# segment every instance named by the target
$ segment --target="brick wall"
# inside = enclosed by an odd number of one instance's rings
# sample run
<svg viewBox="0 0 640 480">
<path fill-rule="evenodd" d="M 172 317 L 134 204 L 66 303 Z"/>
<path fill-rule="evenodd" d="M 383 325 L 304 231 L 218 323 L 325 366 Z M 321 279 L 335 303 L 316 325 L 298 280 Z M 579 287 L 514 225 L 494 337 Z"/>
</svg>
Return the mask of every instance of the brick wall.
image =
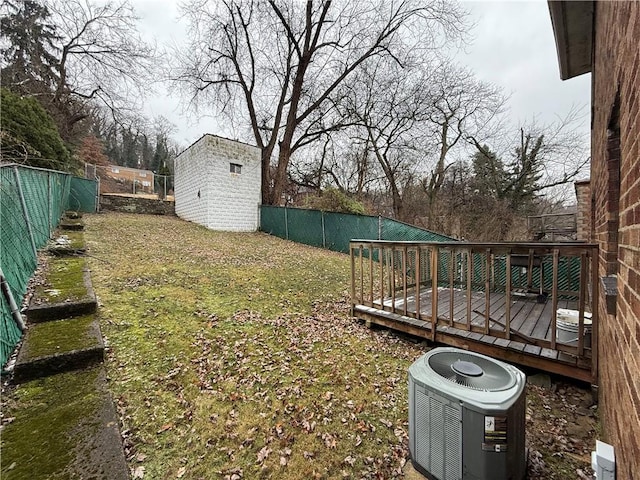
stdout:
<svg viewBox="0 0 640 480">
<path fill-rule="evenodd" d="M 640 158 L 640 144 L 640 2 L 596 2 L 594 63 L 592 76 L 593 88 L 593 106 L 591 187 L 593 198 L 593 226 L 594 236 L 600 247 L 600 276 L 617 275 L 617 287 L 618 291 L 615 314 L 608 314 L 602 290 L 599 305 L 599 384 L 600 408 L 606 440 L 615 446 L 618 479 L 639 478 L 640 466 Z"/>
<path fill-rule="evenodd" d="M 176 213 L 180 217 L 216 230 L 235 231 L 256 231 L 259 224 L 259 206 L 261 198 L 261 157 L 259 148 L 247 144 L 211 135 L 205 135 L 177 157 L 175 161 L 175 189 Z M 230 164 L 240 165 L 240 173 L 230 172 Z"/>
<path fill-rule="evenodd" d="M 575 187 L 577 203 L 577 209 L 576 222 L 577 232 L 576 236 L 578 241 L 591 241 L 591 224 L 591 195 L 590 180 L 575 182 Z"/>
</svg>

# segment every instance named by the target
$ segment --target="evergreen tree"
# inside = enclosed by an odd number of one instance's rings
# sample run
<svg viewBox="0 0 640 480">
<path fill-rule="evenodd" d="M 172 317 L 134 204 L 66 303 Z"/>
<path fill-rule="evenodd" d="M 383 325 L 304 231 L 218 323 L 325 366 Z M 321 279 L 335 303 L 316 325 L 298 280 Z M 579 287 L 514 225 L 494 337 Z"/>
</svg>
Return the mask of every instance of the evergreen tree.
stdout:
<svg viewBox="0 0 640 480">
<path fill-rule="evenodd" d="M 71 161 L 71 156 L 60 136 L 53 120 L 34 97 L 21 97 L 2 87 L 1 94 L 2 115 L 0 125 L 0 156 L 2 160 L 22 163 L 38 167 L 69 171 L 75 171 L 80 167 Z"/>
<path fill-rule="evenodd" d="M 502 161 L 487 145 L 483 145 L 482 149 L 479 149 L 471 158 L 473 173 L 472 187 L 475 193 L 479 195 L 501 198 L 504 193 L 508 173 L 506 171 Z"/>
<path fill-rule="evenodd" d="M 544 135 L 534 136 L 530 134 L 525 134 L 521 129 L 521 140 L 520 145 L 515 148 L 513 159 L 508 166 L 508 175 L 507 182 L 504 188 L 504 197 L 509 198 L 511 207 L 515 211 L 526 213 L 530 212 L 533 208 L 534 201 L 541 191 L 541 186 L 539 183 L 542 177 L 543 163 L 543 159 L 540 154 L 541 150 L 544 146 Z"/>
<path fill-rule="evenodd" d="M 7 12 L 0 20 L 0 36 L 3 40 L 5 45 L 0 50 L 0 57 L 2 61 L 2 68 L 1 73 L 3 86 L 18 93 L 41 94 L 51 94 L 59 78 L 57 70 L 58 66 L 56 42 L 60 39 L 56 32 L 56 26 L 50 22 L 50 14 L 46 6 L 32 0 L 6 1 L 4 8 Z"/>
</svg>

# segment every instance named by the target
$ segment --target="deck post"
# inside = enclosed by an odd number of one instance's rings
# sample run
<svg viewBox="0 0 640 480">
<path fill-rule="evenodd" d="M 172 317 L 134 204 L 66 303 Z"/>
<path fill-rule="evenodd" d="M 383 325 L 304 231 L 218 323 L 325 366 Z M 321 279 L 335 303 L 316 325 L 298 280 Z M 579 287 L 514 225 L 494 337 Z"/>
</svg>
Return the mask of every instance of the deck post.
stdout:
<svg viewBox="0 0 640 480">
<path fill-rule="evenodd" d="M 473 266 L 473 249 L 469 248 L 467 251 L 467 289 L 466 293 L 467 297 L 467 304 L 466 327 L 467 331 L 470 331 L 471 327 L 472 300 L 472 288 Z"/>
<path fill-rule="evenodd" d="M 383 311 L 385 309 L 384 304 L 384 284 L 385 280 L 384 271 L 384 266 L 386 262 L 386 253 L 384 247 L 381 245 L 379 249 L 379 254 L 380 276 L 380 296 L 379 294 L 380 302 L 380 307 Z"/>
<path fill-rule="evenodd" d="M 580 259 L 580 273 L 579 294 L 578 313 L 579 311 L 578 332 L 578 357 L 584 357 L 584 323 L 586 283 L 587 283 L 587 270 L 588 266 L 586 253 L 582 252 Z"/>
<path fill-rule="evenodd" d="M 370 279 L 369 277 L 370 284 L 369 293 L 370 305 L 368 306 L 373 306 L 373 298 L 374 280 L 373 257 L 373 252 L 374 250 L 373 243 L 369 243 L 369 273 Z"/>
<path fill-rule="evenodd" d="M 354 308 L 356 303 L 355 292 L 355 263 L 353 247 L 351 243 L 350 248 L 350 255 L 351 277 L 351 317 L 355 316 Z"/>
<path fill-rule="evenodd" d="M 359 244 L 359 262 L 360 284 L 360 293 L 359 297 L 360 303 L 364 303 L 364 272 L 363 255 L 364 247 L 363 249 L 363 244 Z"/>
<path fill-rule="evenodd" d="M 552 298 L 551 327 L 551 349 L 556 349 L 556 337 L 557 319 L 558 297 L 558 274 L 559 252 L 558 248 L 553 248 L 553 255 Z"/>
<path fill-rule="evenodd" d="M 403 289 L 403 303 L 404 301 L 403 310 L 403 314 L 407 317 L 407 271 L 408 273 L 407 267 L 408 261 L 407 250 L 407 246 L 404 244 L 402 252 L 402 267 Z"/>
<path fill-rule="evenodd" d="M 421 248 L 418 244 L 416 247 L 416 257 L 415 255 L 416 262 L 415 275 L 416 279 L 415 298 L 416 317 L 419 321 L 420 317 L 420 289 L 421 283 L 420 285 L 421 275 Z"/>
<path fill-rule="evenodd" d="M 505 331 L 506 339 L 510 341 L 510 333 L 511 311 L 511 291 L 512 287 L 511 258 L 511 250 L 507 251 L 506 266 L 506 283 L 505 292 L 506 296 L 505 311 Z"/>
<path fill-rule="evenodd" d="M 438 267 L 439 247 L 432 247 L 431 253 L 432 257 L 432 267 L 431 271 L 432 275 L 432 309 L 431 316 L 432 332 L 431 330 L 432 341 L 435 341 L 436 331 L 437 325 L 438 303 Z"/>
<path fill-rule="evenodd" d="M 597 386 L 599 382 L 598 361 L 598 346 L 599 316 L 599 308 L 598 304 L 599 300 L 599 274 L 598 270 L 599 266 L 598 259 L 598 248 L 593 248 L 590 253 L 591 255 L 591 288 L 592 332 L 592 343 L 591 347 L 592 351 L 592 371 L 591 369 L 592 383 Z"/>
</svg>

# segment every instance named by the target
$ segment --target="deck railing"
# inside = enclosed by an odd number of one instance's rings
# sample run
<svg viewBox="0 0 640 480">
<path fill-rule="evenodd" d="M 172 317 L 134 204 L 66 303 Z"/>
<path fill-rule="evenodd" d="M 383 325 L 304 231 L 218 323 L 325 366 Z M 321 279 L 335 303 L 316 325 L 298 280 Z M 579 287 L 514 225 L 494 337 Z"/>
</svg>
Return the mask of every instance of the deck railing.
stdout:
<svg viewBox="0 0 640 480">
<path fill-rule="evenodd" d="M 562 231 L 576 231 L 577 225 L 577 213 L 573 212 L 565 213 L 547 214 L 531 216 L 527 217 L 528 230 L 543 233 Z"/>
<path fill-rule="evenodd" d="M 403 242 L 355 240 L 350 243 L 352 279 L 351 285 L 352 307 L 362 306 L 428 322 L 430 326 L 427 336 L 435 340 L 437 327 L 446 326 L 549 349 L 584 358 L 595 365 L 597 350 L 597 245 L 581 243 L 529 243 Z M 568 341 L 565 335 L 558 335 L 558 328 L 567 328 L 567 323 L 557 317 L 568 313 L 576 314 L 575 337 Z"/>
</svg>

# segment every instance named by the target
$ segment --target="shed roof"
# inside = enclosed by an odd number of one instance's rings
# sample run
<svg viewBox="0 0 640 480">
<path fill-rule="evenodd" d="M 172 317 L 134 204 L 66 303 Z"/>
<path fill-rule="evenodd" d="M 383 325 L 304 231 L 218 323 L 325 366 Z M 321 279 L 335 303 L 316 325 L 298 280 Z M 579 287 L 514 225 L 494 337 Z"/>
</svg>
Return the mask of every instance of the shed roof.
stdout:
<svg viewBox="0 0 640 480">
<path fill-rule="evenodd" d="M 594 1 L 565 1 L 549 0 L 548 2 L 554 34 L 560 70 L 560 77 L 564 80 L 586 73 L 591 72 L 592 66 Z"/>
</svg>

